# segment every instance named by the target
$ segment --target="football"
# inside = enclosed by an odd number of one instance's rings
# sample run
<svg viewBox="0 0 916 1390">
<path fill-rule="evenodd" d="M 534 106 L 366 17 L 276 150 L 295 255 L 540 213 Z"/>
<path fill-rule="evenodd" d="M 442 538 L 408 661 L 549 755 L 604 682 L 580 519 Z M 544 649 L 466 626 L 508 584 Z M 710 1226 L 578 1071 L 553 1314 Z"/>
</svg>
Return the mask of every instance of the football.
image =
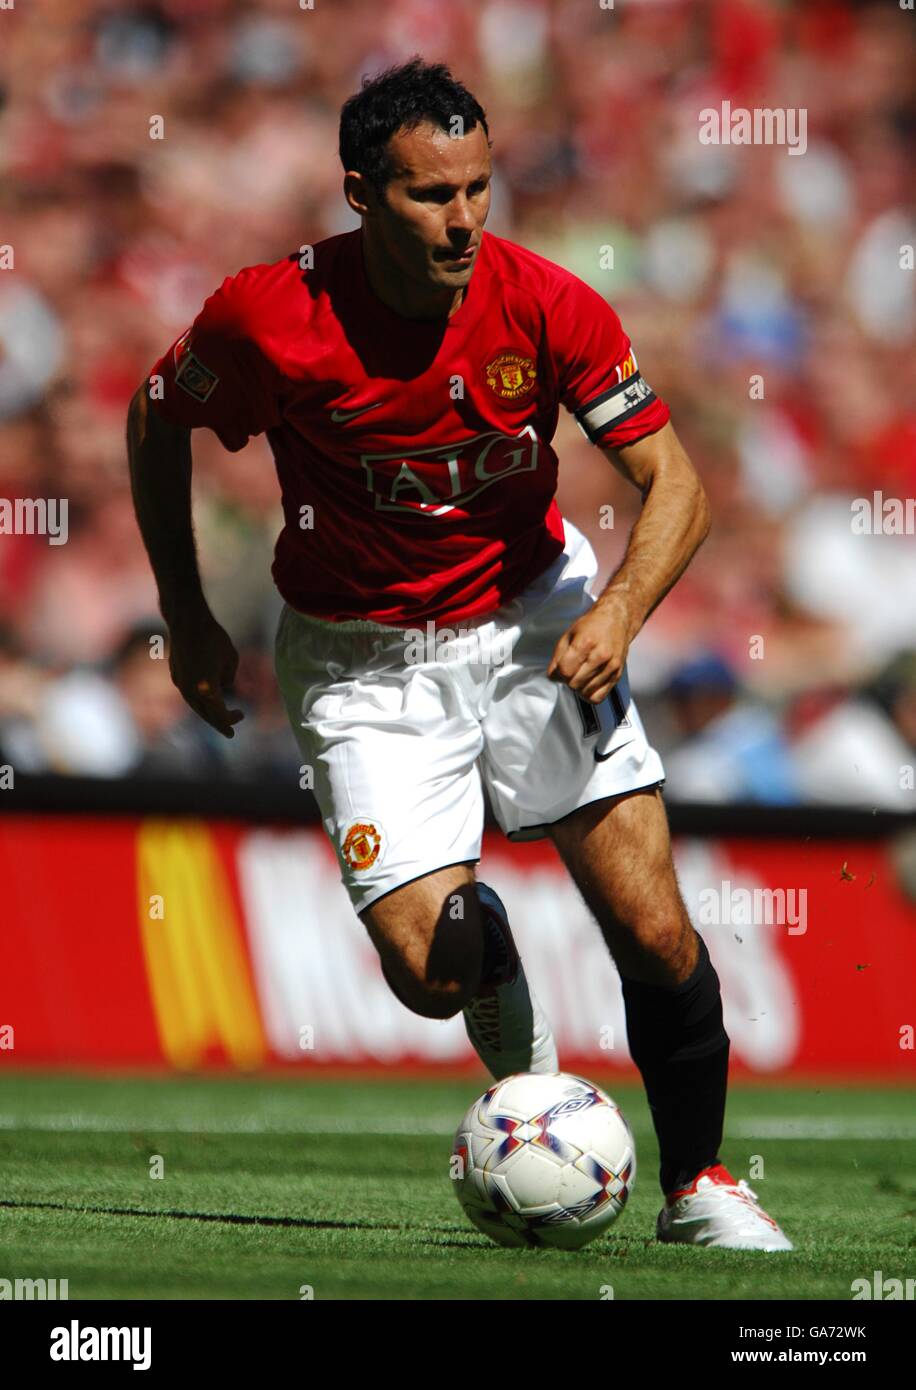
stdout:
<svg viewBox="0 0 916 1390">
<path fill-rule="evenodd" d="M 636 1157 L 633 1136 L 623 1114 L 611 1098 L 587 1080 L 565 1073 L 544 1074 L 520 1073 L 497 1082 L 470 1106 L 458 1129 L 452 1152 L 451 1170 L 458 1200 L 473 1224 L 499 1245 L 579 1249 L 609 1228 L 622 1212 L 635 1181 Z"/>
</svg>

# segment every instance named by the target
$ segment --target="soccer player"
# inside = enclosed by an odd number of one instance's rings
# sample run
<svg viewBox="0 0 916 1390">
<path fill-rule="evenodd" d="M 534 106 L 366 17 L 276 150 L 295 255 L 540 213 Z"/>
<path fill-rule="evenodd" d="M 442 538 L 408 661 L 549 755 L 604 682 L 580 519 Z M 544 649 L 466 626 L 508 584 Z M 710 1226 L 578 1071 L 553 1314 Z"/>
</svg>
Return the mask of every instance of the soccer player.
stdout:
<svg viewBox="0 0 916 1390">
<path fill-rule="evenodd" d="M 171 676 L 190 707 L 228 738 L 242 715 L 225 704 L 238 654 L 207 606 L 196 562 L 190 503 L 191 430 L 208 426 L 232 452 L 266 431 L 279 476 L 285 520 L 271 573 L 285 601 L 276 637 L 277 678 L 351 901 L 375 945 L 390 988 L 410 1010 L 435 1020 L 463 1012 L 470 1040 L 493 1076 L 559 1069 L 552 1031 L 527 983 L 503 905 L 493 890 L 477 881 L 486 790 L 497 822 L 510 839 L 550 837 L 597 920 L 622 978 L 630 1050 L 644 1081 L 661 1150 L 659 1239 L 744 1249 L 792 1249 L 779 1227 L 720 1162 L 729 1050 L 716 972 L 678 893 L 661 791 L 664 773 L 631 697 L 626 666 L 629 645 L 688 564 L 710 526 L 704 490 L 610 305 L 575 275 L 484 228 L 490 203 L 491 144 L 484 110 L 446 68 L 416 58 L 369 81 L 342 108 L 340 134 L 345 198 L 362 220 L 359 228 L 227 278 L 152 371 L 131 402 L 128 429 L 133 496 L 169 630 Z M 555 505 L 558 459 L 552 448 L 560 404 L 641 494 L 644 503 L 620 567 L 597 599 L 595 553 Z"/>
</svg>

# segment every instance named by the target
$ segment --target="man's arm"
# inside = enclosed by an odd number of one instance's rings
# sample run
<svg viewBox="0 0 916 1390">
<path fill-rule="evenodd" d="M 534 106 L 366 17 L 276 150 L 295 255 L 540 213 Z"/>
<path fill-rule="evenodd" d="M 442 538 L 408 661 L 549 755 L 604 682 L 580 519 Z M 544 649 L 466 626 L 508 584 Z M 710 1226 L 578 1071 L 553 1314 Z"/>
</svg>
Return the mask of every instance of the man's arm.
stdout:
<svg viewBox="0 0 916 1390">
<path fill-rule="evenodd" d="M 233 725 L 243 717 L 241 710 L 227 710 L 221 691 L 233 681 L 239 657 L 229 637 L 211 613 L 202 589 L 193 536 L 191 497 L 191 430 L 170 424 L 151 406 L 145 382 L 134 395 L 128 411 L 127 442 L 134 509 L 158 588 L 161 611 L 169 630 L 169 664 L 173 681 L 193 711 L 227 737 L 234 737 Z"/>
<path fill-rule="evenodd" d="M 606 698 L 623 673 L 629 647 L 650 614 L 678 580 L 710 529 L 710 511 L 701 481 L 669 422 L 656 432 L 628 445 L 605 451 L 618 470 L 643 493 L 643 509 L 631 533 L 623 561 L 592 608 L 571 626 L 558 642 L 546 674 L 562 681 L 596 705 Z"/>
</svg>

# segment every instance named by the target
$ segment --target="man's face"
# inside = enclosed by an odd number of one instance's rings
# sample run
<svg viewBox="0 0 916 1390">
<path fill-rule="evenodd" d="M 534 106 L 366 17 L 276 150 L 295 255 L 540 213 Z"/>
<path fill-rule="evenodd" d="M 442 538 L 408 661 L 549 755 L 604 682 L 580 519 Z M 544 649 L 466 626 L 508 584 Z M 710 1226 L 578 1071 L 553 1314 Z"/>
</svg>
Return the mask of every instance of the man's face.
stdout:
<svg viewBox="0 0 916 1390">
<path fill-rule="evenodd" d="M 469 282 L 479 249 L 483 227 L 489 211 L 491 163 L 487 138 L 480 124 L 458 139 L 430 124 L 426 123 L 409 132 L 401 131 L 391 138 L 388 148 L 395 173 L 386 186 L 383 201 L 371 192 L 368 214 L 371 235 L 379 240 L 387 260 L 409 281 L 456 292 Z"/>
</svg>

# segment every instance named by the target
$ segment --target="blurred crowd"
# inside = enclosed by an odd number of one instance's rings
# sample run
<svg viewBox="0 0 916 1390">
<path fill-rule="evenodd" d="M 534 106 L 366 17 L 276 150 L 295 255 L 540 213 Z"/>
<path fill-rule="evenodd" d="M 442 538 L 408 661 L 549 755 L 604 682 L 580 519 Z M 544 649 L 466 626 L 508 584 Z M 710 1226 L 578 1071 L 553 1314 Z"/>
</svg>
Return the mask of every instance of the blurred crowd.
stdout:
<svg viewBox="0 0 916 1390">
<path fill-rule="evenodd" d="M 631 652 L 631 680 L 651 735 L 665 758 L 673 798 L 916 808 L 916 536 L 853 524 L 854 500 L 916 497 L 916 202 L 913 184 L 915 16 L 892 2 L 738 0 L 467 0 L 248 0 L 37 0 L 0 11 L 0 265 L 0 444 L 0 498 L 68 498 L 67 544 L 36 535 L 0 534 L 0 760 L 28 772 L 209 777 L 296 776 L 300 759 L 277 694 L 270 657 L 279 604 L 268 570 L 280 520 L 278 485 L 264 438 L 230 455 L 207 430 L 194 433 L 195 527 L 208 599 L 241 651 L 237 698 L 247 717 L 230 743 L 192 717 L 170 683 L 167 659 L 150 657 L 162 628 L 151 574 L 133 516 L 124 442 L 126 403 L 154 363 L 225 276 L 356 225 L 342 197 L 337 145 L 339 107 L 367 75 L 415 54 L 446 61 L 485 106 L 494 143 L 495 183 L 489 229 L 564 265 L 600 290 L 618 309 L 648 379 L 663 398 L 711 496 L 715 528 L 691 568 L 649 621 Z M 558 435 L 561 510 L 593 540 L 605 580 L 620 557 L 640 500 L 564 415 Z M 808 148 L 701 144 L 699 113 L 728 99 L 734 108 L 805 108 Z"/>
</svg>

